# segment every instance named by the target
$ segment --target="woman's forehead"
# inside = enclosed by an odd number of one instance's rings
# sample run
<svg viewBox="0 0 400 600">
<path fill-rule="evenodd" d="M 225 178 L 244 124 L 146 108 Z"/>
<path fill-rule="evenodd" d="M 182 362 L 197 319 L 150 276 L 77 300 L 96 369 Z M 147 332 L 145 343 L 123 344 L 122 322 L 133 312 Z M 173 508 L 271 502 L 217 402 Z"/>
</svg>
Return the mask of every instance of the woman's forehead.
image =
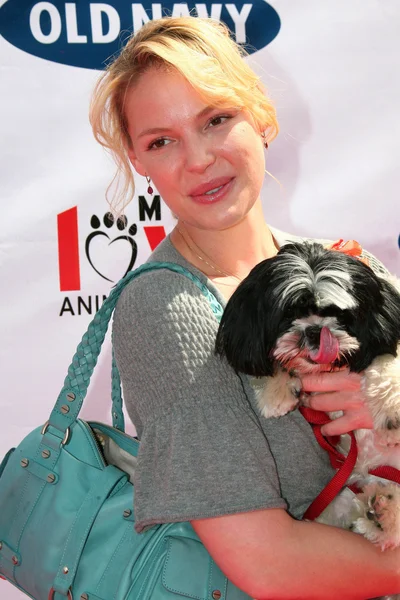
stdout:
<svg viewBox="0 0 400 600">
<path fill-rule="evenodd" d="M 140 135 L 139 131 L 145 128 L 149 122 L 184 121 L 188 119 L 192 120 L 203 116 L 213 108 L 207 103 L 187 80 L 177 71 L 169 72 L 157 69 L 151 69 L 140 77 L 139 81 L 126 94 L 124 105 L 124 111 L 130 129 L 134 130 L 135 136 Z"/>
</svg>

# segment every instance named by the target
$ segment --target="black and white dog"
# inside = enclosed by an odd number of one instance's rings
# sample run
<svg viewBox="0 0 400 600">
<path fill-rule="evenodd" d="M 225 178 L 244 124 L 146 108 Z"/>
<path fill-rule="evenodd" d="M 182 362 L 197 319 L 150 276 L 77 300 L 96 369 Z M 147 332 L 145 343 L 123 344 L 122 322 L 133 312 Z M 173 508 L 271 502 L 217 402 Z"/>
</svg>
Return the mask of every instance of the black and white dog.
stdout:
<svg viewBox="0 0 400 600">
<path fill-rule="evenodd" d="M 351 479 L 363 486 L 363 493 L 356 496 L 346 488 L 318 519 L 322 522 L 351 528 L 379 545 L 383 549 L 400 545 L 400 486 L 368 475 L 368 471 L 380 465 L 400 468 L 400 285 L 396 279 L 381 277 L 359 259 L 337 251 L 329 250 L 316 243 L 292 243 L 284 246 L 277 255 L 258 264 L 238 287 L 228 302 L 221 321 L 216 342 L 216 352 L 226 358 L 235 371 L 252 376 L 261 415 L 267 418 L 281 416 L 297 407 L 302 397 L 301 375 L 345 367 L 354 372 L 364 372 L 365 397 L 373 417 L 374 430 L 359 430 L 355 432 L 359 456 Z M 341 450 L 347 454 L 349 446 L 349 436 L 341 436 Z M 332 419 L 339 414 L 331 413 Z"/>
</svg>

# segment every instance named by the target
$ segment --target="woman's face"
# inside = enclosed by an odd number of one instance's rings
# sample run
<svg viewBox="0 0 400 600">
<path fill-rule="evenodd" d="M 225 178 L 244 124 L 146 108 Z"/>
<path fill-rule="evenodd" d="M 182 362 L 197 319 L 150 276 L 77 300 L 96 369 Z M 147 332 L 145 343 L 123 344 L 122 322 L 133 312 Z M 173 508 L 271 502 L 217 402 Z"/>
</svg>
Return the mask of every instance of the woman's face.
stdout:
<svg viewBox="0 0 400 600">
<path fill-rule="evenodd" d="M 261 135 L 254 127 L 249 116 L 244 112 L 234 108 L 230 109 L 210 108 L 180 73 L 154 68 L 142 75 L 136 86 L 127 93 L 125 110 L 132 147 L 129 151 L 129 157 L 136 171 L 151 178 L 164 201 L 175 215 L 188 225 L 202 229 L 213 230 L 227 229 L 242 221 L 258 199 L 264 175 L 264 150 Z"/>
</svg>

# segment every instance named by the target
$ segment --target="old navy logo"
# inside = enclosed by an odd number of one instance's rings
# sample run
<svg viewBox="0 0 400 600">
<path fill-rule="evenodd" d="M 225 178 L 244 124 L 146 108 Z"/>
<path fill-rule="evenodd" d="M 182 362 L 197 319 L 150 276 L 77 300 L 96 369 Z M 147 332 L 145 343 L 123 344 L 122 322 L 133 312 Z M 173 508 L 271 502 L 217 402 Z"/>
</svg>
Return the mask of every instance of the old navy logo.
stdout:
<svg viewBox="0 0 400 600">
<path fill-rule="evenodd" d="M 13 45 L 24 51 L 41 58 L 68 65 L 92 69 L 103 69 L 111 57 L 119 52 L 131 31 L 137 32 L 145 22 L 167 15 L 178 16 L 194 15 L 200 17 L 208 17 L 225 22 L 232 32 L 237 43 L 244 44 L 249 52 L 253 52 L 266 46 L 276 37 L 280 29 L 280 17 L 273 7 L 263 0 L 253 0 L 250 4 L 242 1 L 224 4 L 214 3 L 130 3 L 125 0 L 115 0 L 111 3 L 89 2 L 84 1 L 66 2 L 55 0 L 48 2 L 35 2 L 35 0 L 8 0 L 0 7 L 0 34 Z"/>
</svg>

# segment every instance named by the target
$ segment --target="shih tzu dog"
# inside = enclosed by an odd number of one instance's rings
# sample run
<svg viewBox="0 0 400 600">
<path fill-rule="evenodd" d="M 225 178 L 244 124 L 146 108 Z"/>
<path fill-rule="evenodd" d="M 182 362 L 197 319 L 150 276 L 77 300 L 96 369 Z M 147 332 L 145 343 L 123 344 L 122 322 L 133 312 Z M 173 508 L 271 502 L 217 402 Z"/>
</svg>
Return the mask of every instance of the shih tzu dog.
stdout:
<svg viewBox="0 0 400 600">
<path fill-rule="evenodd" d="M 317 243 L 291 243 L 284 246 L 277 255 L 258 264 L 238 287 L 228 302 L 221 321 L 216 341 L 216 352 L 226 358 L 235 371 L 252 376 L 261 415 L 267 418 L 281 416 L 296 408 L 303 399 L 301 379 L 302 374 L 345 368 L 357 373 L 364 372 L 363 381 L 365 396 L 373 418 L 374 430 L 359 430 L 355 432 L 359 457 L 350 480 L 362 488 L 362 494 L 354 494 L 346 487 L 317 520 L 323 522 L 353 529 L 384 549 L 400 546 L 400 485 L 367 474 L 381 464 L 400 469 L 400 285 L 395 278 L 380 276 L 361 260 L 341 252 L 328 249 Z M 340 449 L 346 455 L 349 449 L 349 435 L 341 436 Z M 342 413 L 329 413 L 333 419 Z"/>
</svg>

